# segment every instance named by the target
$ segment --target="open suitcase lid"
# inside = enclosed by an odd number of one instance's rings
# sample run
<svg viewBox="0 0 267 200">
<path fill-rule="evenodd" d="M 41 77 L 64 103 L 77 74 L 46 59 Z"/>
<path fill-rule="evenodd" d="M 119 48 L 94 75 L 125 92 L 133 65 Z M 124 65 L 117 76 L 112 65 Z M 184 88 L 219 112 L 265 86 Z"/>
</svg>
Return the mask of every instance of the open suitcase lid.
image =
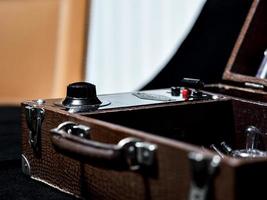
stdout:
<svg viewBox="0 0 267 200">
<path fill-rule="evenodd" d="M 243 85 L 248 86 L 252 86 L 256 88 L 263 89 L 267 88 L 267 51 L 265 56 L 264 53 L 267 49 L 267 0 L 253 0 L 252 4 L 236 43 L 232 52 L 229 60 L 223 75 L 223 80 L 234 82 Z"/>
</svg>

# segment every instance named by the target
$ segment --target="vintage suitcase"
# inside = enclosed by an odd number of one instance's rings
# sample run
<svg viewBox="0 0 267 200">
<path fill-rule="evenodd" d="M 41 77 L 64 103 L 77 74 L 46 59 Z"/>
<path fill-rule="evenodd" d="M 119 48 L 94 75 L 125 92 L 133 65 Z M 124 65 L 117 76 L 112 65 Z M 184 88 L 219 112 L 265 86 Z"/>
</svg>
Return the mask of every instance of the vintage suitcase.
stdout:
<svg viewBox="0 0 267 200">
<path fill-rule="evenodd" d="M 224 75 L 225 83 L 204 86 L 199 80 L 185 79 L 180 86 L 167 89 L 96 96 L 95 87 L 88 83 L 79 83 L 69 84 L 66 99 L 38 100 L 23 102 L 22 107 L 22 171 L 32 178 L 50 185 L 60 190 L 76 196 L 91 199 L 188 199 L 192 200 L 213 199 L 219 200 L 250 199 L 263 199 L 267 197 L 263 180 L 267 180 L 266 131 L 267 107 L 265 101 L 266 94 L 265 90 L 266 80 L 253 77 L 257 72 L 257 68 L 264 66 L 263 52 L 267 46 L 267 37 L 266 18 L 267 2 L 263 0 L 254 0 L 229 62 Z M 258 70 L 260 75 L 265 74 Z"/>
</svg>

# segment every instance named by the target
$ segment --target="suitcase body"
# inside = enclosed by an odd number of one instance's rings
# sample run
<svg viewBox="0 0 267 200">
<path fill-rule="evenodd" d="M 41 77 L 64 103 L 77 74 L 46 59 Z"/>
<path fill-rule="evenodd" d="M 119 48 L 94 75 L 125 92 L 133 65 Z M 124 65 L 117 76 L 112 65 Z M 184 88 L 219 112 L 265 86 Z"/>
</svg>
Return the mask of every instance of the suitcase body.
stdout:
<svg viewBox="0 0 267 200">
<path fill-rule="evenodd" d="M 193 174 L 198 171 L 214 181 L 214 199 L 243 199 L 243 195 L 247 193 L 246 197 L 254 190 L 256 195 L 264 195 L 264 190 L 258 190 L 259 186 L 252 183 L 265 176 L 264 170 L 267 163 L 266 159 L 248 160 L 242 160 L 225 157 L 218 166 L 218 172 L 213 174 L 206 173 L 211 164 L 207 161 L 217 158 L 216 153 L 208 150 L 209 145 L 225 141 L 235 149 L 241 149 L 245 147 L 246 136 L 244 132 L 248 125 L 253 125 L 261 128 L 261 130 L 266 130 L 267 107 L 252 103 L 225 98 L 218 100 L 208 100 L 196 102 L 190 102 L 149 105 L 131 108 L 124 108 L 107 111 L 99 111 L 84 115 L 73 114 L 55 107 L 52 100 L 48 101 L 43 105 L 34 106 L 34 102 L 28 102 L 25 107 L 31 106 L 36 109 L 41 108 L 45 111 L 40 133 L 38 150 L 29 144 L 30 136 L 25 114 L 22 119 L 23 129 L 22 142 L 23 156 L 28 164 L 25 171 L 33 178 L 75 195 L 89 198 L 102 199 L 187 199 L 196 180 L 192 179 Z M 137 162 L 127 164 L 116 157 L 112 151 L 124 138 L 140 140 L 141 144 L 146 145 L 152 152 L 148 153 L 151 160 L 143 169 L 134 169 L 135 166 L 142 165 Z M 90 136 L 81 139 L 100 143 L 103 145 L 85 143 L 77 140 L 55 135 L 51 131 L 64 122 L 71 122 L 88 127 Z M 200 153 L 207 163 L 198 169 L 189 158 L 190 152 Z M 210 187 L 209 181 L 204 179 L 199 181 L 206 184 L 198 189 Z M 88 148 L 92 153 L 87 155 L 81 148 Z M 113 144 L 114 146 L 106 148 L 106 144 Z M 148 150 L 144 148 L 143 153 Z M 240 190 L 242 194 L 236 192 Z"/>
<path fill-rule="evenodd" d="M 89 111 L 77 110 L 67 107 L 62 107 L 62 99 L 30 101 L 22 103 L 22 166 L 23 172 L 32 178 L 50 185 L 60 190 L 76 196 L 91 199 L 188 199 L 192 200 L 211 199 L 259 199 L 266 196 L 264 185 L 259 183 L 260 179 L 265 180 L 267 176 L 265 172 L 267 165 L 267 160 L 265 156 L 253 158 L 243 159 L 223 154 L 215 148 L 223 142 L 235 149 L 243 150 L 248 146 L 248 131 L 256 127 L 261 131 L 257 145 L 265 153 L 267 145 L 265 136 L 266 128 L 267 108 L 265 100 L 267 94 L 265 90 L 266 80 L 252 77 L 254 72 L 249 63 L 256 69 L 262 58 L 257 53 L 263 53 L 267 45 L 267 39 L 262 36 L 267 33 L 265 20 L 267 5 L 266 1 L 258 1 L 254 0 L 225 72 L 224 77 L 227 83 L 206 86 L 201 90 L 194 88 L 182 88 L 183 92 L 188 89 L 194 94 L 187 98 L 185 94 L 177 96 L 171 94 L 171 89 L 166 89 L 131 93 L 115 94 L 98 96 L 103 105 Z M 251 39 L 251 33 L 263 34 L 256 46 Z M 247 58 L 254 58 L 252 62 L 247 62 Z"/>
</svg>

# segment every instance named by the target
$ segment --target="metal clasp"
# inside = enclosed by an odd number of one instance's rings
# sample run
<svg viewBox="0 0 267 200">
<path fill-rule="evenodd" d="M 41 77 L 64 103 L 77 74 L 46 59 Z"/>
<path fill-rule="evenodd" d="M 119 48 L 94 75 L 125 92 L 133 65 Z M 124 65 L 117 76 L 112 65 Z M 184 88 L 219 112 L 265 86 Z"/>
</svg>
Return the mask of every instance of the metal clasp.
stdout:
<svg viewBox="0 0 267 200">
<path fill-rule="evenodd" d="M 157 145 L 146 142 L 140 141 L 139 139 L 133 138 L 125 138 L 118 143 L 119 148 L 124 150 L 124 156 L 127 162 L 130 169 L 131 170 L 135 171 L 136 170 L 142 169 L 150 167 L 154 165 L 155 161 L 157 146 Z"/>
<path fill-rule="evenodd" d="M 44 117 L 45 112 L 43 108 L 36 107 L 32 106 L 26 106 L 25 109 L 25 113 L 26 117 L 27 125 L 29 129 L 29 142 L 31 146 L 35 153 L 39 153 L 40 149 L 41 132 L 41 128 Z"/>
<path fill-rule="evenodd" d="M 88 137 L 90 133 L 91 128 L 87 126 L 79 124 L 69 121 L 68 121 L 60 124 L 57 128 L 53 129 L 53 133 L 61 133 L 62 131 L 71 135 L 80 136 L 78 137 L 84 138 Z"/>
<path fill-rule="evenodd" d="M 209 199 L 209 190 L 212 184 L 213 179 L 216 173 L 218 167 L 220 163 L 221 159 L 218 155 L 211 157 L 204 156 L 203 154 L 199 153 L 191 152 L 189 155 L 189 159 L 191 166 L 191 173 L 192 177 L 188 200 L 205 200 Z"/>
</svg>

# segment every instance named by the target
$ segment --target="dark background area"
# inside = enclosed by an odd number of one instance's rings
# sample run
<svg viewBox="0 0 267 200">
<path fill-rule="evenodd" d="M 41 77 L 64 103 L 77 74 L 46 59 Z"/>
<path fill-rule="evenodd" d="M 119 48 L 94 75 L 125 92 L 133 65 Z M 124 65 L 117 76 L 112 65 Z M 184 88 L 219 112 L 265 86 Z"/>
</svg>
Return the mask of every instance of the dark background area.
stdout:
<svg viewBox="0 0 267 200">
<path fill-rule="evenodd" d="M 167 87 L 177 85 L 180 79 L 184 77 L 200 78 L 207 83 L 216 83 L 221 81 L 221 77 L 233 47 L 241 28 L 252 0 L 208 0 L 203 9 L 191 32 L 173 57 L 163 70 L 147 85 L 142 89 L 150 89 Z M 21 173 L 20 160 L 21 151 L 20 148 L 20 107 L 0 107 L 0 199 L 15 199 L 20 200 L 37 199 L 75 199 L 75 198 L 57 191 L 43 184 L 35 182 L 26 177 Z"/>
<path fill-rule="evenodd" d="M 208 0 L 204 7 L 191 31 L 175 54 L 169 62 L 154 79 L 141 89 L 148 89 L 165 88 L 178 85 L 181 79 L 185 77 L 201 79 L 205 83 L 215 83 L 222 82 L 222 76 L 228 60 L 245 18 L 252 1 L 250 0 Z"/>
<path fill-rule="evenodd" d="M 0 199 L 25 200 L 31 200 L 46 199 L 53 200 L 64 199 L 66 200 L 77 199 L 69 195 L 64 194 L 43 184 L 30 179 L 22 174 L 21 169 L 21 162 L 20 157 L 21 153 L 20 142 L 21 141 L 20 134 L 20 115 L 21 115 L 19 107 L 0 107 L 0 184 Z"/>
</svg>

